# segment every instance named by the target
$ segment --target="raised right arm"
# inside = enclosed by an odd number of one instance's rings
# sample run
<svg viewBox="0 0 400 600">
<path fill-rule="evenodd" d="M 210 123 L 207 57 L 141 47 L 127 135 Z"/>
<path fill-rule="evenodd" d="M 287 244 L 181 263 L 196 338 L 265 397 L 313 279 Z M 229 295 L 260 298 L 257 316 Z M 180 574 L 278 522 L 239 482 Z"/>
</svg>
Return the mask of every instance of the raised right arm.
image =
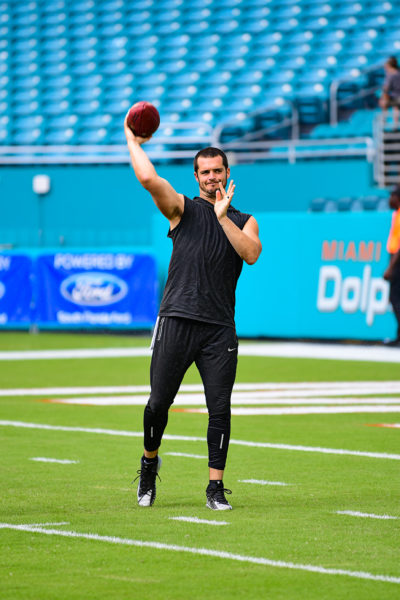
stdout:
<svg viewBox="0 0 400 600">
<path fill-rule="evenodd" d="M 124 128 L 131 160 L 132 166 L 138 180 L 145 189 L 149 191 L 156 205 L 162 213 L 170 222 L 172 228 L 176 226 L 179 222 L 183 213 L 184 207 L 184 199 L 183 195 L 176 192 L 169 182 L 158 175 L 153 165 L 141 146 L 145 142 L 151 138 L 143 138 L 135 136 L 127 124 L 127 119 L 125 118 Z"/>
</svg>

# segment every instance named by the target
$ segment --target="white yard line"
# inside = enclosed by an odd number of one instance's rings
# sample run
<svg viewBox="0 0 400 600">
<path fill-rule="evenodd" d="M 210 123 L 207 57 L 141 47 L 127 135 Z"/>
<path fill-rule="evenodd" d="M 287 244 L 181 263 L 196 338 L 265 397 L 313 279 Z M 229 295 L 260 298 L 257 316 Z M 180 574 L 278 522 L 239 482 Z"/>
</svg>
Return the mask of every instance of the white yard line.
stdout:
<svg viewBox="0 0 400 600">
<path fill-rule="evenodd" d="M 262 485 L 281 486 L 286 486 L 293 485 L 287 483 L 275 481 L 262 480 L 252 479 L 245 479 L 243 480 L 238 480 L 238 483 L 239 482 Z"/>
<path fill-rule="evenodd" d="M 376 405 L 342 406 L 329 407 L 325 406 L 299 407 L 277 408 L 232 408 L 232 415 L 237 416 L 252 416 L 267 415 L 274 416 L 287 415 L 334 414 L 346 414 L 369 413 L 400 413 L 400 403 L 396 405 Z"/>
<path fill-rule="evenodd" d="M 40 457 L 32 457 L 34 458 L 30 458 L 30 460 L 38 462 L 54 463 L 63 464 L 79 464 L 79 461 L 73 460 L 63 459 L 59 459 Z"/>
<path fill-rule="evenodd" d="M 180 521 L 192 523 L 203 524 L 219 526 L 224 525 L 228 525 L 229 523 L 225 521 L 208 520 L 195 517 L 189 517 L 180 516 L 176 517 L 169 517 L 169 520 Z"/>
<path fill-rule="evenodd" d="M 6 523 L 0 523 L 0 529 L 8 529 L 32 533 L 37 533 L 52 536 L 58 536 L 67 538 L 80 539 L 142 548 L 146 548 L 205 556 L 275 568 L 279 568 L 303 571 L 327 575 L 339 575 L 359 579 L 389 583 L 400 584 L 400 576 L 393 576 L 373 573 L 362 571 L 354 571 L 342 569 L 328 568 L 321 566 L 289 562 L 261 557 L 247 556 L 224 551 L 219 551 L 211 549 L 182 546 L 162 543 L 155 541 L 147 541 L 88 533 L 82 533 L 75 531 L 69 531 L 53 529 L 48 529 L 30 525 L 17 525 Z"/>
<path fill-rule="evenodd" d="M 69 522 L 46 522 L 48 523 L 44 523 L 30 524 L 31 527 L 40 527 L 57 526 L 68 525 L 71 523 Z"/>
<path fill-rule="evenodd" d="M 148 394 L 150 391 L 150 387 L 146 385 L 140 386 L 95 386 L 73 387 L 32 388 L 0 389 L 0 396 L 43 396 L 85 394 L 111 394 L 115 393 L 119 394 L 134 393 L 144 393 Z"/>
<path fill-rule="evenodd" d="M 365 513 L 354 511 L 336 511 L 336 514 L 352 516 L 359 517 L 376 519 L 389 520 L 395 520 L 399 519 L 399 517 L 386 515 L 380 515 Z"/>
<path fill-rule="evenodd" d="M 291 398 L 293 399 L 281 398 L 279 395 L 266 398 L 262 395 L 255 392 L 249 392 L 247 396 L 240 395 L 239 397 L 233 392 L 231 399 L 231 406 L 262 405 L 316 405 L 320 404 L 340 406 L 340 405 L 359 404 L 400 404 L 400 397 L 370 397 L 362 398 L 350 396 L 339 398 L 320 397 L 316 398 Z M 147 404 L 149 396 L 144 396 L 136 395 L 134 396 L 116 396 L 57 398 L 48 399 L 50 402 L 60 404 L 96 406 L 143 406 Z M 204 407 L 206 403 L 204 394 L 178 394 L 172 406 L 197 406 Z"/>
<path fill-rule="evenodd" d="M 266 391 L 271 396 L 290 397 L 333 396 L 341 396 L 349 394 L 355 395 L 400 393 L 400 381 L 353 381 L 345 382 L 290 382 L 286 383 L 278 382 L 242 383 L 235 383 L 234 388 L 235 396 L 240 392 L 249 392 L 241 396 L 246 397 L 251 393 L 266 396 Z M 133 386 L 90 386 L 68 387 L 0 389 L 0 396 L 12 397 L 17 396 L 54 396 L 85 395 L 142 394 L 147 395 L 151 392 L 149 385 L 137 385 Z M 182 384 L 179 391 L 179 395 L 189 392 L 203 392 L 203 384 Z"/>
<path fill-rule="evenodd" d="M 346 360 L 381 362 L 392 362 L 396 363 L 400 362 L 400 349 L 380 346 L 347 345 L 341 344 L 297 343 L 272 343 L 248 344 L 241 344 L 239 347 L 239 354 L 243 356 L 264 356 L 279 357 L 306 358 L 334 360 Z"/>
<path fill-rule="evenodd" d="M 171 456 L 179 457 L 183 457 L 197 459 L 206 459 L 209 457 L 205 455 L 187 454 L 188 453 L 171 452 L 165 452 L 164 455 Z"/>
<path fill-rule="evenodd" d="M 279 343 L 271 342 L 269 343 L 256 343 L 250 344 L 242 343 L 239 347 L 239 355 L 246 356 L 260 356 L 302 358 L 382 362 L 400 363 L 400 349 L 377 346 L 307 343 L 297 343 L 285 342 Z M 0 352 L 0 361 L 15 360 L 37 360 L 97 358 L 141 357 L 148 357 L 152 354 L 149 348 L 135 348 L 105 348 L 50 350 L 26 351 L 6 351 Z"/>
<path fill-rule="evenodd" d="M 232 408 L 230 413 L 234 416 L 270 416 L 293 415 L 328 414 L 341 414 L 364 413 L 400 413 L 400 403 L 392 406 L 375 404 L 371 406 L 366 404 L 358 406 L 336 406 L 332 407 L 320 406 L 305 407 L 271 408 L 250 408 L 246 407 L 240 408 Z M 188 413 L 207 414 L 207 409 L 201 408 L 189 408 L 183 410 Z"/>
<path fill-rule="evenodd" d="M 0 352 L 0 361 L 52 360 L 106 358 L 137 357 L 141 357 L 152 356 L 149 348 L 105 348 L 83 349 L 46 350 L 28 351 L 6 351 Z"/>
<path fill-rule="evenodd" d="M 306 446 L 282 444 L 262 442 L 251 442 L 249 441 L 230 439 L 230 445 L 238 445 L 248 447 L 307 452 L 313 452 L 326 454 L 345 455 L 382 459 L 400 460 L 400 454 L 393 454 L 373 452 Z M 0 426 L 20 428 L 37 429 L 52 431 L 57 431 L 85 433 L 126 437 L 142 438 L 144 433 L 130 431 L 94 428 L 62 426 L 7 420 L 0 420 Z M 178 441 L 199 442 L 206 443 L 206 437 L 199 437 L 165 434 L 162 438 L 165 440 Z"/>
</svg>

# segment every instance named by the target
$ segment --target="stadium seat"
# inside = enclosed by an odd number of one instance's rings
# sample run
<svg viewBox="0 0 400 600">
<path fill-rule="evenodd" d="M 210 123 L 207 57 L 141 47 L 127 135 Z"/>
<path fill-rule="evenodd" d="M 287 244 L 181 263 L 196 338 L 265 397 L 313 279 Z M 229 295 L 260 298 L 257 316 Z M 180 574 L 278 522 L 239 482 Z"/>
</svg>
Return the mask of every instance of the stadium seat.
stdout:
<svg viewBox="0 0 400 600">
<path fill-rule="evenodd" d="M 85 128 L 79 130 L 76 134 L 76 143 L 86 145 L 94 145 L 101 144 L 105 143 L 107 134 L 106 128 L 97 128 L 89 129 Z"/>
<path fill-rule="evenodd" d="M 43 138 L 43 143 L 50 145 L 59 145 L 70 144 L 75 143 L 75 134 L 73 128 L 53 128 L 49 127 L 45 132 Z"/>
<path fill-rule="evenodd" d="M 73 115 L 81 118 L 111 115 L 111 122 L 107 124 L 104 139 L 120 139 L 119 119 L 135 99 L 146 99 L 154 102 L 162 114 L 179 121 L 203 121 L 215 125 L 229 114 L 244 113 L 273 104 L 276 98 L 287 98 L 299 108 L 301 122 L 307 130 L 318 124 L 311 136 L 335 135 L 323 125 L 327 120 L 327 100 L 331 83 L 336 78 L 350 77 L 350 81 L 339 89 L 339 99 L 368 85 L 381 85 L 383 75 L 360 76 L 364 68 L 384 61 L 387 56 L 399 54 L 400 7 L 395 1 L 357 2 L 352 0 L 330 3 L 320 0 L 220 0 L 217 4 L 207 0 L 194 8 L 192 0 L 138 0 L 131 4 L 128 0 L 81 0 L 61 1 L 41 0 L 35 3 L 4 2 L 0 19 L 0 80 L 8 77 L 8 84 L 0 84 L 0 114 L 15 119 L 18 115 L 39 114 L 45 119 L 41 131 L 47 139 L 83 139 L 80 126 L 53 124 L 52 118 Z M 371 130 L 371 120 L 350 121 L 335 131 L 350 132 Z M 351 110 L 364 108 L 365 103 L 358 101 L 348 106 Z M 4 139 L 13 136 L 14 129 L 8 128 Z M 61 133 L 64 127 L 70 134 Z"/>
</svg>

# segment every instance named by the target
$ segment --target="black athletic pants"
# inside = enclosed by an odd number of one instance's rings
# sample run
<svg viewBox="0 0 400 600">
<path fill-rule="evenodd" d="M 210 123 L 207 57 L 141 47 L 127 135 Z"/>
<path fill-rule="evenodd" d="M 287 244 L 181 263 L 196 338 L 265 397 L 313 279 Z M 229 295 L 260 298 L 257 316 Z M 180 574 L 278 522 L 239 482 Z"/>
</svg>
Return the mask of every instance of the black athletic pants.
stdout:
<svg viewBox="0 0 400 600">
<path fill-rule="evenodd" d="M 209 416 L 207 438 L 209 457 L 209 467 L 223 470 L 225 467 L 230 435 L 230 400 L 236 372 L 238 349 L 238 341 L 234 328 L 177 317 L 160 317 L 153 339 L 153 352 L 150 371 L 151 385 L 151 394 L 144 412 L 144 446 L 147 451 L 154 451 L 160 446 L 163 433 L 168 421 L 168 411 L 176 396 L 185 373 L 192 363 L 196 364 L 203 382 Z"/>
</svg>

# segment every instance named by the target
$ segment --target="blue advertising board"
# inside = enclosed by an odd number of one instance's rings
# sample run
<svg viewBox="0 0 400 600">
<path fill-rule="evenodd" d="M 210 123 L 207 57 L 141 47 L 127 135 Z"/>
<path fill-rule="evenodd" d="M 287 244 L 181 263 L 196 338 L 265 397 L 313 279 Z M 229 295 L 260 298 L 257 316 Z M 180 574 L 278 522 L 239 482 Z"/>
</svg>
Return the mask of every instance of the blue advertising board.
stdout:
<svg viewBox="0 0 400 600">
<path fill-rule="evenodd" d="M 36 263 L 36 275 L 37 295 L 35 319 L 38 325 L 50 325 L 68 327 L 140 327 L 147 328 L 153 325 L 157 315 L 158 299 L 158 289 L 156 263 L 152 256 L 121 252 L 99 252 L 73 253 L 64 252 L 38 256 Z"/>
<path fill-rule="evenodd" d="M 16 255 L 0 254 L 0 326 L 14 327 L 29 325 L 31 318 L 32 284 L 32 261 L 28 256 L 20 255 Z"/>
</svg>

